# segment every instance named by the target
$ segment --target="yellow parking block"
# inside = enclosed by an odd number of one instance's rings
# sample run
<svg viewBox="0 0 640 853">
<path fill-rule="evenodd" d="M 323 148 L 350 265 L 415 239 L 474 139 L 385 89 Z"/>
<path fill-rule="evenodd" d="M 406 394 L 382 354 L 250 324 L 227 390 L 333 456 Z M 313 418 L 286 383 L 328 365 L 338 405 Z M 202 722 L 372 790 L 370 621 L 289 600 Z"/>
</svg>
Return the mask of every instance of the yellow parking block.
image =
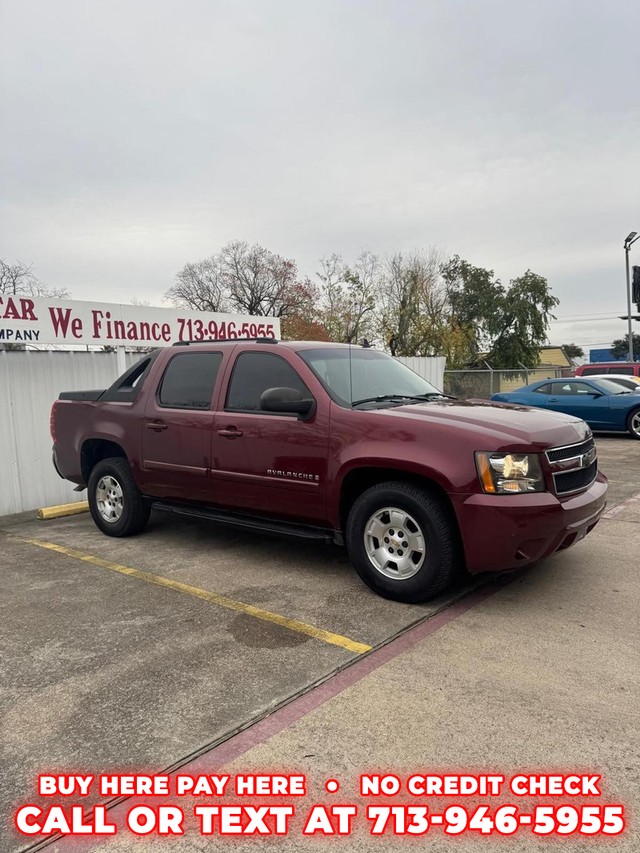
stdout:
<svg viewBox="0 0 640 853">
<path fill-rule="evenodd" d="M 37 515 L 39 519 L 47 520 L 57 518 L 83 513 L 89 511 L 89 505 L 87 501 L 78 502 L 42 508 L 38 510 Z"/>
</svg>

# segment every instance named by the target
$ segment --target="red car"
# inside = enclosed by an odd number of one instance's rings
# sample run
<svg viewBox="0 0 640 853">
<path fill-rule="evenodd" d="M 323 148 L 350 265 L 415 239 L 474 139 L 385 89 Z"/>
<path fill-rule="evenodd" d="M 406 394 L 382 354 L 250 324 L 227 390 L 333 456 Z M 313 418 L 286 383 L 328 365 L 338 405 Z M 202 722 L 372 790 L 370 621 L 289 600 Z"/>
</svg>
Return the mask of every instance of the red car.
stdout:
<svg viewBox="0 0 640 853">
<path fill-rule="evenodd" d="M 625 375 L 640 377 L 640 362 L 609 362 L 595 363 L 582 365 L 576 368 L 575 375 L 584 377 L 608 374 Z"/>
<path fill-rule="evenodd" d="M 94 523 L 109 536 L 126 536 L 143 530 L 152 507 L 199 516 L 265 533 L 278 532 L 313 540 L 344 543 L 361 578 L 380 595 L 416 603 L 440 593 L 463 564 L 471 573 L 519 567 L 573 545 L 593 529 L 605 508 L 607 483 L 597 466 L 597 453 L 589 427 L 576 417 L 533 409 L 452 400 L 396 360 L 374 349 L 315 342 L 280 343 L 267 339 L 170 347 L 147 355 L 106 390 L 62 393 L 50 413 L 55 465 L 60 475 L 87 490 Z"/>
</svg>

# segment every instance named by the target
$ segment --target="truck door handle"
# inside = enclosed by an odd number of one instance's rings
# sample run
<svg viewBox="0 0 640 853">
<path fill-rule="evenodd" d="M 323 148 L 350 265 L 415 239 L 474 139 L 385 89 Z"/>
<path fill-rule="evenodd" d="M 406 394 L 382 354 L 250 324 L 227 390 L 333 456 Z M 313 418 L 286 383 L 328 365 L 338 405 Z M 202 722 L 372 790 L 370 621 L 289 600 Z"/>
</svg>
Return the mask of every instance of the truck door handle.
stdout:
<svg viewBox="0 0 640 853">
<path fill-rule="evenodd" d="M 167 425 L 163 422 L 158 420 L 158 421 L 151 422 L 146 424 L 147 428 L 158 432 L 167 429 Z"/>
<path fill-rule="evenodd" d="M 243 432 L 235 427 L 229 427 L 229 428 L 218 430 L 217 433 L 220 436 L 228 438 L 232 438 L 241 437 L 243 434 Z"/>
</svg>

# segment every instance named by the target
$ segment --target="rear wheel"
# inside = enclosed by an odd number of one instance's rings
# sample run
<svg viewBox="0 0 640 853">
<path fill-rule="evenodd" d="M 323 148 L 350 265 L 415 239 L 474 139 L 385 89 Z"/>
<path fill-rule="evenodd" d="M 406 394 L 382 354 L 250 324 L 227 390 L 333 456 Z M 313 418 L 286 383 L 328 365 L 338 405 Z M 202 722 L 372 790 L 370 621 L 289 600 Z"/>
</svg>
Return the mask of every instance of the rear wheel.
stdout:
<svg viewBox="0 0 640 853">
<path fill-rule="evenodd" d="M 119 457 L 115 457 L 99 461 L 92 470 L 88 481 L 88 499 L 91 514 L 95 523 L 102 532 L 112 537 L 125 537 L 139 532 L 145 527 L 151 510 L 136 485 L 127 460 Z"/>
<path fill-rule="evenodd" d="M 640 441 L 640 407 L 629 414 L 627 424 L 628 430 L 631 436 L 636 439 Z"/>
<path fill-rule="evenodd" d="M 435 596 L 445 588 L 453 578 L 457 565 L 457 529 L 442 501 L 429 492 L 403 482 L 388 482 L 371 487 L 356 500 L 349 514 L 346 527 L 346 542 L 351 560 L 363 581 L 373 590 L 384 597 L 408 603 L 419 603 Z"/>
</svg>

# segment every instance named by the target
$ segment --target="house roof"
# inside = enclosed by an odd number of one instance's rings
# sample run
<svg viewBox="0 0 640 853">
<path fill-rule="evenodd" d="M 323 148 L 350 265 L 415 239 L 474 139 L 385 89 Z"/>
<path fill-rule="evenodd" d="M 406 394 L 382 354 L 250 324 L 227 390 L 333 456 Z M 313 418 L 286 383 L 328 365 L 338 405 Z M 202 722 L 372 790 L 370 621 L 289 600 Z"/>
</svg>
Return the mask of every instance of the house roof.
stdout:
<svg viewBox="0 0 640 853">
<path fill-rule="evenodd" d="M 564 367 L 572 367 L 573 363 L 562 346 L 544 345 L 539 348 L 539 364 L 544 365 Z"/>
</svg>

